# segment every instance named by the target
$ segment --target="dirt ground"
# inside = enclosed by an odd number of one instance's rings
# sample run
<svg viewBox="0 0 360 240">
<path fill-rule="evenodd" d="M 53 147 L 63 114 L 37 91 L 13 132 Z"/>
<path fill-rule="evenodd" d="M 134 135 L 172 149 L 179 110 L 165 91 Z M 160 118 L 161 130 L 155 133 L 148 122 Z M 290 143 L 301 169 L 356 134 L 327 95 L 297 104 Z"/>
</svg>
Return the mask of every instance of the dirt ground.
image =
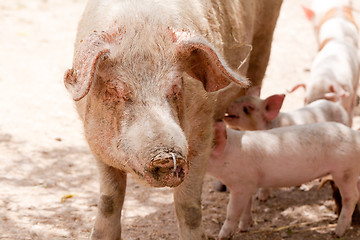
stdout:
<svg viewBox="0 0 360 240">
<path fill-rule="evenodd" d="M 0 107 L 0 239 L 42 239 L 88 239 L 94 220 L 97 206 L 98 186 L 96 165 L 82 134 L 82 128 L 70 98 L 63 85 L 62 79 L 64 71 L 71 66 L 73 46 L 77 24 L 85 4 L 85 0 L 9 0 L 0 2 Z M 274 197 L 264 203 L 255 202 L 253 209 L 255 224 L 249 232 L 237 234 L 234 239 L 254 240 L 263 239 L 311 239 L 318 240 L 331 239 L 336 222 L 330 188 L 317 189 L 318 182 L 314 181 L 299 188 L 287 188 L 275 190 Z M 283 93 L 297 82 L 305 80 L 309 77 L 309 69 L 317 48 L 311 24 L 305 18 L 298 0 L 285 0 L 275 33 L 272 54 L 267 74 L 264 81 L 262 97 L 277 93 Z M 130 175 L 122 220 L 123 230 L 123 239 L 134 240 L 150 239 L 159 240 L 170 240 L 177 239 L 176 219 L 173 208 L 172 189 L 153 189 L 141 186 Z M 216 237 L 224 220 L 229 193 L 214 192 L 215 179 L 207 176 L 204 183 L 203 200 L 203 219 L 207 234 L 212 240 Z M 303 103 L 303 91 L 300 90 L 286 97 L 283 110 L 287 111 L 301 107 Z M 360 223 L 355 223 L 342 239 L 360 239 Z M 360 1 L 356 1 L 354 15 L 360 26 Z M 358 128 L 360 124 L 360 117 L 355 117 L 354 128 Z M 309 6 L 310 0 L 303 0 L 302 4 Z"/>
</svg>

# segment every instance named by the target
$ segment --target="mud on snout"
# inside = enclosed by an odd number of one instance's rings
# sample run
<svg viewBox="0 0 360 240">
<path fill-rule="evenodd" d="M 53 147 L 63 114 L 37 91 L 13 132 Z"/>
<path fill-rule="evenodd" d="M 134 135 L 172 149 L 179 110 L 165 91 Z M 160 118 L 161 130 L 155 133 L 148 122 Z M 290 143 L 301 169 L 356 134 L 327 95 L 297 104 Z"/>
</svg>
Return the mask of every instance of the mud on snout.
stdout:
<svg viewBox="0 0 360 240">
<path fill-rule="evenodd" d="M 186 177 L 189 169 L 189 165 L 185 155 L 173 149 L 161 148 L 156 148 L 150 155 L 150 160 L 145 164 L 144 171 L 144 176 L 146 180 L 151 186 L 156 187 L 176 187 L 182 183 Z"/>
</svg>

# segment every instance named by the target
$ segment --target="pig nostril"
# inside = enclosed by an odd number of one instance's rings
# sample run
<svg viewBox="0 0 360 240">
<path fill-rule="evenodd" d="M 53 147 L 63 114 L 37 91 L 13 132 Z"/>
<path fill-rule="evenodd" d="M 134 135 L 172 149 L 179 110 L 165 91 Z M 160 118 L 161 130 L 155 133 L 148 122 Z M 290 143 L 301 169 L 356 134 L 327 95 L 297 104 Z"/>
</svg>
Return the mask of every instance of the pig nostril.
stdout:
<svg viewBox="0 0 360 240">
<path fill-rule="evenodd" d="M 148 163 L 144 166 L 145 174 L 147 178 L 148 182 L 150 182 L 154 186 L 164 186 L 175 187 L 179 185 L 185 178 L 188 172 L 189 167 L 185 157 L 180 153 L 176 151 L 171 151 L 170 149 L 160 150 L 157 149 L 152 155 L 152 157 Z"/>
<path fill-rule="evenodd" d="M 157 181 L 162 182 L 169 182 L 170 185 L 175 184 L 174 186 L 181 182 L 187 174 L 188 164 L 186 160 L 183 155 L 176 151 L 166 150 L 157 150 L 151 159 L 149 163 L 145 165 L 145 171 L 149 176 Z M 172 182 L 177 182 L 175 183 Z"/>
</svg>

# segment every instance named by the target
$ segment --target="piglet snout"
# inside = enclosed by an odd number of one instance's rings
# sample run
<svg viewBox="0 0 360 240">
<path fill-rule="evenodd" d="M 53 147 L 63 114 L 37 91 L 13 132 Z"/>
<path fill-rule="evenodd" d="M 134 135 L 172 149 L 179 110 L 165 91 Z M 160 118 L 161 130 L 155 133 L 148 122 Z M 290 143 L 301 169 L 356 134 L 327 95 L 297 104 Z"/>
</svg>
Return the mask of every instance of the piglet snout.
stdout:
<svg viewBox="0 0 360 240">
<path fill-rule="evenodd" d="M 180 153 L 174 150 L 163 149 L 154 152 L 153 156 L 150 161 L 145 167 L 146 178 L 149 183 L 153 186 L 158 187 L 162 187 L 166 186 L 171 187 L 175 187 L 179 185 L 185 178 L 187 174 L 188 170 L 188 163 L 185 157 Z"/>
</svg>

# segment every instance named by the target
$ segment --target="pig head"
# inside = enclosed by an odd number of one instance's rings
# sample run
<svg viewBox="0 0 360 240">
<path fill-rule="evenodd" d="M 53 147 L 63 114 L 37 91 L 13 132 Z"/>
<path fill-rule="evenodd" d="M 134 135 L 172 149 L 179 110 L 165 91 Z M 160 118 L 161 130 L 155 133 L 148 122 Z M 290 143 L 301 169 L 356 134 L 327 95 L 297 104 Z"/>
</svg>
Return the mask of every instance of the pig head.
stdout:
<svg viewBox="0 0 360 240">
<path fill-rule="evenodd" d="M 144 33 L 139 35 L 138 30 L 124 27 L 117 23 L 113 27 L 101 32 L 94 32 L 85 39 L 81 40 L 75 53 L 73 67 L 65 73 L 65 85 L 77 105 L 80 116 L 84 124 L 85 135 L 92 151 L 102 162 L 115 168 L 131 173 L 144 182 L 155 187 L 177 187 L 185 178 L 191 164 L 188 160 L 189 151 L 189 131 L 184 131 L 187 125 L 187 117 L 185 101 L 188 86 L 187 82 L 198 81 L 207 92 L 213 92 L 223 88 L 233 82 L 246 86 L 246 80 L 232 72 L 209 43 L 203 38 L 186 31 L 178 31 L 169 27 L 159 27 L 157 33 L 149 34 L 144 40 Z M 132 43 L 143 43 L 140 47 Z"/>
<path fill-rule="evenodd" d="M 278 116 L 284 100 L 285 96 L 284 94 L 276 94 L 268 97 L 264 100 L 255 95 L 250 94 L 237 99 L 230 105 L 224 118 L 224 120 L 228 127 L 238 130 L 263 130 L 267 129 L 267 125 Z"/>
</svg>

